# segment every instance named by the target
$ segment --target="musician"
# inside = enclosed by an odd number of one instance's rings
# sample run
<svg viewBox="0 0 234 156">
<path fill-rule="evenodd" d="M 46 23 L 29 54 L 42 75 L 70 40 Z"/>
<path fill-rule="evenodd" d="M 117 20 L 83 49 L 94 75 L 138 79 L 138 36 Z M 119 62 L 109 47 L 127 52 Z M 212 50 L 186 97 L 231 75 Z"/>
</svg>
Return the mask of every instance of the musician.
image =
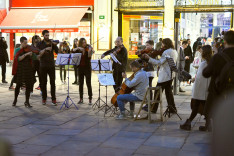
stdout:
<svg viewBox="0 0 234 156">
<path fill-rule="evenodd" d="M 58 53 L 58 48 L 56 44 L 49 39 L 49 32 L 48 30 L 44 30 L 43 29 L 42 34 L 44 38 L 41 42 L 38 43 L 37 47 L 41 50 L 39 55 L 40 61 L 40 68 L 41 76 L 42 84 L 41 82 L 42 100 L 42 104 L 44 105 L 46 104 L 47 96 L 47 75 L 48 75 L 50 79 L 51 91 L 52 104 L 55 106 L 57 105 L 55 91 L 56 87 L 55 86 L 55 71 L 54 56 L 53 52 Z"/>
<path fill-rule="evenodd" d="M 103 59 L 106 56 L 112 53 L 116 56 L 117 60 L 122 64 L 120 65 L 119 63 L 113 62 L 113 74 L 114 80 L 116 85 L 112 86 L 114 87 L 115 92 L 118 92 L 122 83 L 123 79 L 122 74 L 125 73 L 126 69 L 127 61 L 127 50 L 124 46 L 122 37 L 117 37 L 116 41 L 115 42 L 116 47 L 102 54 L 101 58 Z M 118 49 L 119 51 L 116 50 Z"/>
<path fill-rule="evenodd" d="M 120 115 L 117 116 L 116 119 L 126 119 L 124 103 L 125 104 L 126 102 L 130 102 L 130 112 L 129 117 L 133 118 L 133 115 L 135 104 L 134 102 L 138 101 L 142 101 L 147 90 L 149 84 L 149 80 L 145 71 L 141 69 L 141 66 L 138 61 L 133 61 L 130 65 L 131 68 L 134 73 L 134 78 L 131 80 L 128 79 L 125 73 L 122 74 L 123 78 L 125 78 L 125 84 L 130 88 L 134 88 L 135 92 L 134 92 L 130 94 L 124 94 L 118 95 L 117 100 L 118 105 L 120 110 Z"/>
<path fill-rule="evenodd" d="M 26 95 L 25 99 L 26 99 L 25 103 L 25 107 L 31 108 L 32 107 L 29 102 L 30 93 L 33 81 L 33 73 L 32 60 L 32 56 L 35 56 L 31 53 L 33 52 L 26 52 L 25 49 L 27 46 L 27 44 L 28 42 L 26 37 L 21 37 L 20 39 L 21 47 L 16 49 L 16 53 L 17 53 L 14 60 L 12 73 L 15 77 L 16 81 L 15 96 L 12 106 L 16 106 L 18 96 L 20 91 L 20 88 L 24 82 L 25 86 L 26 84 L 26 90 L 25 95 Z"/>
<path fill-rule="evenodd" d="M 40 67 L 40 62 L 38 58 L 36 56 L 35 60 L 34 58 L 32 62 L 33 66 L 33 75 L 35 78 L 36 71 L 38 76 L 39 82 L 39 86 L 36 88 L 34 89 L 40 90 L 41 82 Z M 41 41 L 40 37 L 37 35 L 36 35 L 32 37 L 32 44 L 31 46 L 35 48 L 37 48 L 37 44 Z M 36 77 L 34 80 L 33 86 L 34 86 L 34 85 L 36 82 Z M 33 90 L 34 87 L 32 87 Z"/>
<path fill-rule="evenodd" d="M 83 104 L 83 94 L 84 76 L 86 79 L 86 83 L 88 90 L 89 101 L 89 105 L 92 105 L 92 94 L 91 77 L 91 71 L 92 73 L 91 64 L 91 57 L 94 52 L 93 48 L 91 46 L 87 45 L 87 42 L 85 38 L 81 38 L 79 41 L 78 47 L 73 49 L 73 51 L 78 53 L 82 53 L 82 54 L 79 67 L 78 66 L 79 74 L 79 87 L 80 99 L 78 103 L 79 104 Z"/>
<path fill-rule="evenodd" d="M 73 68 L 74 66 L 75 80 L 72 84 L 75 85 L 79 85 L 79 81 L 78 72 L 78 65 L 74 65 Z M 73 41 L 73 47 L 71 51 L 72 53 L 73 51 L 73 49 L 78 47 L 78 40 L 79 42 L 78 38 L 75 38 Z"/>
<path fill-rule="evenodd" d="M 67 42 L 65 41 L 61 43 L 60 44 L 59 49 L 59 53 L 64 54 L 69 54 L 70 52 L 70 48 Z M 60 76 L 61 82 L 65 84 L 66 82 L 66 72 L 65 65 L 60 65 Z M 62 74 L 64 68 L 64 77 L 62 77 Z"/>
<path fill-rule="evenodd" d="M 166 90 L 165 91 L 167 102 L 170 107 L 169 106 L 169 110 L 171 113 L 175 113 L 177 111 L 175 105 L 174 99 L 171 87 L 173 78 L 172 77 L 172 72 L 169 65 L 166 60 L 166 56 L 174 59 L 174 62 L 176 62 L 177 57 L 177 53 L 175 49 L 171 39 L 167 38 L 164 38 L 162 42 L 162 48 L 166 49 L 159 60 L 149 57 L 150 56 L 146 54 L 145 53 L 143 57 L 147 60 L 149 60 L 149 63 L 151 63 L 160 67 L 159 71 L 159 75 L 157 85 L 162 87 L 162 90 Z M 155 104 L 153 108 L 152 113 L 156 113 L 158 108 L 158 104 L 159 103 Z M 148 111 L 148 107 L 144 107 L 143 110 Z M 158 92 L 154 93 L 157 94 L 157 93 Z"/>
<path fill-rule="evenodd" d="M 149 87 L 152 87 L 152 82 L 155 76 L 156 76 L 156 71 L 155 73 L 154 68 L 152 64 L 141 59 L 138 59 L 138 62 L 143 64 L 144 68 L 144 71 L 148 72 L 147 73 L 147 75 L 149 79 Z M 154 41 L 152 40 L 148 40 L 145 45 L 146 47 L 144 50 L 148 51 L 149 54 L 151 52 L 154 51 Z M 152 90 L 150 93 L 150 99 L 152 99 Z"/>
<path fill-rule="evenodd" d="M 8 83 L 6 80 L 6 63 L 9 63 L 9 58 L 6 50 L 8 47 L 4 37 L 2 37 L 2 32 L 0 32 L 0 63 L 2 70 L 2 83 Z"/>
</svg>

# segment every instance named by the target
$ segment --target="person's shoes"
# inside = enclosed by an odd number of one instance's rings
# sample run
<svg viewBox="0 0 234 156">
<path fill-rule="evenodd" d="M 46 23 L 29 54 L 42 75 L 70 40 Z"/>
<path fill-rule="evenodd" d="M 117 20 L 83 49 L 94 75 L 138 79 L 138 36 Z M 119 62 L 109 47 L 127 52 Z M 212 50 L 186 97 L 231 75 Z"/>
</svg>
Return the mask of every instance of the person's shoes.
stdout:
<svg viewBox="0 0 234 156">
<path fill-rule="evenodd" d="M 184 92 L 186 91 L 182 90 L 182 88 L 179 88 L 179 92 Z"/>
<path fill-rule="evenodd" d="M 29 108 L 33 107 L 28 103 L 30 102 L 26 102 L 24 103 L 25 107 Z"/>
<path fill-rule="evenodd" d="M 181 129 L 189 131 L 191 130 L 191 122 L 188 118 L 185 123 L 182 125 L 180 125 L 180 129 Z"/>
<path fill-rule="evenodd" d="M 87 104 L 92 105 L 92 101 L 93 100 L 89 99 L 89 103 Z"/>
<path fill-rule="evenodd" d="M 12 86 L 10 87 L 9 88 L 10 91 L 12 91 L 16 89 Z"/>
<path fill-rule="evenodd" d="M 2 80 L 2 83 L 9 83 L 5 80 Z"/>
<path fill-rule="evenodd" d="M 12 106 L 14 106 L 15 108 L 17 101 L 18 100 L 14 100 Z"/>
<path fill-rule="evenodd" d="M 34 88 L 37 90 L 40 90 L 41 89 L 39 85 L 38 87 Z"/>
<path fill-rule="evenodd" d="M 83 99 L 79 99 L 81 100 L 76 104 L 83 104 Z"/>
<path fill-rule="evenodd" d="M 46 105 L 46 100 L 42 100 L 42 105 Z"/>
<path fill-rule="evenodd" d="M 207 131 L 208 130 L 207 126 L 200 126 L 199 129 L 199 131 Z"/>
<path fill-rule="evenodd" d="M 71 84 L 76 85 L 77 85 L 77 81 L 75 81 Z"/>
<path fill-rule="evenodd" d="M 121 112 L 116 118 L 116 120 L 126 120 L 126 117 L 124 112 Z"/>
<path fill-rule="evenodd" d="M 57 104 L 56 100 L 52 100 L 52 104 L 53 106 L 57 106 Z"/>
<path fill-rule="evenodd" d="M 134 111 L 130 110 L 129 114 L 128 114 L 127 118 L 133 119 L 134 117 Z"/>
</svg>

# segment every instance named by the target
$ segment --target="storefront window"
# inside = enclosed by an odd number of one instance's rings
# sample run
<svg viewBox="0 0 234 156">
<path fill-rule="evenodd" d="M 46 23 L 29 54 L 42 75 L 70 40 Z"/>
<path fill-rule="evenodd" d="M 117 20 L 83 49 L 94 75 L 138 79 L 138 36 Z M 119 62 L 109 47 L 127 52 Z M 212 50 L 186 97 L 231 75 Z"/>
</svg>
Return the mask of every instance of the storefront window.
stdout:
<svg viewBox="0 0 234 156">
<path fill-rule="evenodd" d="M 137 50 L 140 50 L 145 48 L 145 42 L 148 40 L 153 40 L 155 43 L 155 45 L 162 36 L 163 16 L 162 14 L 158 14 L 156 15 L 151 16 L 143 15 L 123 15 L 123 31 L 124 44 L 128 51 L 128 57 L 131 58 L 137 58 L 137 55 L 135 54 Z"/>
</svg>

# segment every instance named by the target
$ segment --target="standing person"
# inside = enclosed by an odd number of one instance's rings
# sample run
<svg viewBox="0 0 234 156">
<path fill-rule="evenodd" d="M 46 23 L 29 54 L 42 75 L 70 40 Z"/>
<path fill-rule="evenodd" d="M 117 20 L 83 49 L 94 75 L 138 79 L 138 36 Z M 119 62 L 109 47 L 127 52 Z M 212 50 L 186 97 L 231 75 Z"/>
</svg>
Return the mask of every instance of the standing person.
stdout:
<svg viewBox="0 0 234 156">
<path fill-rule="evenodd" d="M 86 80 L 86 84 L 88 89 L 89 102 L 89 105 L 92 105 L 92 93 L 91 76 L 92 72 L 91 65 L 91 59 L 92 55 L 94 52 L 93 48 L 91 46 L 87 45 L 87 42 L 85 38 L 81 38 L 79 41 L 78 48 L 74 48 L 73 51 L 75 52 L 82 53 L 82 54 L 79 67 L 78 66 L 79 74 L 79 87 L 80 99 L 78 103 L 79 104 L 83 104 L 83 94 L 84 80 L 84 76 Z"/>
<path fill-rule="evenodd" d="M 188 42 L 187 41 L 183 41 L 182 44 L 181 48 L 180 46 L 179 57 L 179 72 L 180 70 L 179 75 L 179 82 L 180 80 L 179 87 L 179 92 L 184 92 L 186 91 L 182 90 L 181 86 L 180 88 L 181 82 L 185 81 L 183 79 L 183 77 L 180 73 L 182 72 L 180 71 L 183 71 L 185 66 L 185 62 L 186 58 L 189 59 L 185 56 L 184 51 L 184 49 L 186 49 L 188 45 Z"/>
<path fill-rule="evenodd" d="M 18 96 L 20 91 L 20 88 L 24 82 L 25 86 L 26 84 L 26 90 L 25 95 L 26 95 L 25 107 L 29 107 L 28 108 L 32 107 L 29 102 L 30 93 L 33 81 L 33 70 L 31 62 L 32 62 L 32 55 L 33 57 L 32 52 L 26 52 L 25 49 L 27 46 L 27 42 L 28 42 L 26 37 L 21 37 L 20 40 L 21 45 L 19 49 L 18 47 L 16 50 L 16 55 L 14 61 L 12 73 L 16 78 L 16 82 L 15 95 L 14 100 L 12 106 L 16 106 Z"/>
<path fill-rule="evenodd" d="M 102 54 L 101 58 L 103 59 L 106 55 L 108 55 L 112 53 L 116 56 L 117 60 L 122 64 L 120 65 L 119 63 L 113 62 L 113 75 L 115 83 L 114 88 L 115 92 L 118 92 L 120 89 L 123 79 L 122 74 L 125 73 L 126 69 L 127 61 L 127 49 L 124 47 L 123 42 L 123 38 L 121 37 L 117 37 L 117 40 L 116 38 L 115 43 L 116 47 Z M 120 51 L 118 52 L 115 51 L 118 49 L 120 48 Z"/>
<path fill-rule="evenodd" d="M 75 81 L 71 84 L 75 85 L 79 85 L 79 81 L 78 72 L 78 65 L 74 65 Z M 73 52 L 73 49 L 78 47 L 78 41 L 79 41 L 76 37 L 73 42 L 73 47 L 71 51 Z"/>
<path fill-rule="evenodd" d="M 6 63 L 9 63 L 9 58 L 6 50 L 8 47 L 4 37 L 2 37 L 2 32 L 0 32 L 0 63 L 2 70 L 2 83 L 8 83 L 6 80 Z"/>
<path fill-rule="evenodd" d="M 69 54 L 70 53 L 70 49 L 67 42 L 65 41 L 61 43 L 59 47 L 59 53 L 64 54 Z M 65 65 L 60 65 L 60 76 L 61 82 L 65 84 L 66 82 L 66 70 Z M 64 77 L 62 76 L 63 74 L 62 75 L 63 69 L 64 67 Z"/>
<path fill-rule="evenodd" d="M 216 102 L 218 98 L 221 98 L 224 102 L 226 98 L 227 100 L 228 93 L 234 90 L 233 75 L 234 75 L 233 70 L 233 66 L 232 62 L 234 61 L 234 31 L 230 30 L 224 34 L 224 44 L 225 48 L 222 53 L 219 53 L 213 56 L 207 67 L 203 70 L 203 75 L 206 79 L 207 78 L 211 77 L 211 80 L 210 85 L 208 90 L 209 92 L 207 99 L 207 102 L 205 108 L 206 123 L 205 126 L 200 126 L 199 129 L 201 131 L 205 131 L 210 130 L 210 121 L 213 116 L 212 112 L 216 106 Z"/>
<path fill-rule="evenodd" d="M 162 38 L 160 38 L 158 43 L 156 45 L 156 50 L 160 50 L 162 46 Z"/>
<path fill-rule="evenodd" d="M 202 47 L 201 53 L 203 60 L 200 65 L 198 69 L 193 87 L 192 92 L 191 106 L 193 103 L 192 111 L 190 116 L 183 125 L 180 125 L 180 129 L 187 130 L 191 130 L 191 123 L 198 113 L 200 105 L 202 105 L 204 109 L 208 94 L 208 89 L 210 82 L 210 78 L 205 78 L 202 74 L 204 68 L 206 67 L 210 60 L 212 56 L 212 50 L 211 46 L 207 45 Z"/>
<path fill-rule="evenodd" d="M 172 107 L 168 108 L 171 113 L 175 113 L 177 111 L 175 105 L 174 98 L 171 87 L 173 79 L 172 76 L 172 72 L 168 63 L 166 59 L 166 57 L 172 57 L 175 63 L 177 59 L 177 53 L 174 47 L 172 40 L 168 38 L 164 38 L 162 42 L 162 48 L 165 49 L 166 49 L 163 53 L 160 59 L 158 60 L 151 58 L 146 54 L 145 53 L 144 58 L 154 65 L 156 65 L 160 67 L 159 71 L 159 75 L 157 85 L 158 86 L 162 87 L 163 92 L 165 90 L 166 97 L 168 105 Z M 159 103 L 156 103 L 153 108 L 152 111 L 152 113 L 156 113 L 158 108 Z M 148 111 L 148 107 L 144 107 L 143 110 Z M 155 92 L 155 96 L 157 93 L 158 92 Z"/>
<path fill-rule="evenodd" d="M 38 76 L 39 82 L 39 86 L 34 89 L 40 90 L 41 88 L 40 89 L 41 84 L 41 80 L 40 67 L 40 62 L 38 58 L 36 56 L 35 60 L 34 58 L 32 63 L 33 65 L 33 76 L 35 77 L 32 89 L 34 88 L 34 84 L 36 83 L 36 76 L 35 78 L 36 71 Z M 37 44 L 41 41 L 40 37 L 37 35 L 36 35 L 32 37 L 32 44 L 31 46 L 36 49 L 37 48 Z"/>
<path fill-rule="evenodd" d="M 44 38 L 41 42 L 38 43 L 37 47 L 41 50 L 39 55 L 40 63 L 41 80 L 42 80 L 41 86 L 42 96 L 42 104 L 44 105 L 46 104 L 47 96 L 47 75 L 48 75 L 50 79 L 51 93 L 52 103 L 55 107 L 57 104 L 56 100 L 56 96 L 55 89 L 56 91 L 55 80 L 55 69 L 54 56 L 54 52 L 57 53 L 58 53 L 58 48 L 56 44 L 49 39 L 49 32 L 48 30 L 44 30 L 43 29 L 42 34 Z"/>
<path fill-rule="evenodd" d="M 192 55 L 192 50 L 190 45 L 191 43 L 190 39 L 187 39 L 188 46 L 186 46 L 188 47 L 184 49 L 185 59 L 185 65 L 184 70 L 188 72 L 189 74 L 190 72 L 190 65 L 192 61 L 192 57 L 193 53 Z"/>
<path fill-rule="evenodd" d="M 201 45 L 202 47 L 201 38 L 199 36 L 195 42 L 194 41 L 193 48 L 193 59 L 194 59 L 196 51 L 198 46 Z"/>
<path fill-rule="evenodd" d="M 135 104 L 134 102 L 138 101 L 142 101 L 147 90 L 148 86 L 148 78 L 146 72 L 143 70 L 141 70 L 141 67 L 138 61 L 133 61 L 130 65 L 131 68 L 134 73 L 134 78 L 131 80 L 128 79 L 125 73 L 123 73 L 123 77 L 125 78 L 125 84 L 130 88 L 134 88 L 135 91 L 133 93 L 127 94 L 122 94 L 117 96 L 117 101 L 120 111 L 120 115 L 117 116 L 116 119 L 126 119 L 125 110 L 125 106 L 124 106 L 126 102 L 130 102 L 130 112 L 129 117 L 132 118 L 134 117 L 134 112 Z"/>
</svg>

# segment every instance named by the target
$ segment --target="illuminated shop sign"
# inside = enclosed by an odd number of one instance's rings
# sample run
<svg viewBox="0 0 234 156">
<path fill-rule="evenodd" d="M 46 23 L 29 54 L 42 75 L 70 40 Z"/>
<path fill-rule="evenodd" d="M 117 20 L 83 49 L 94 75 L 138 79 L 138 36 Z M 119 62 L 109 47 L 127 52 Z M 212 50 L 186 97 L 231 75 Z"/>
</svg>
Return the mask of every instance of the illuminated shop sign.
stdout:
<svg viewBox="0 0 234 156">
<path fill-rule="evenodd" d="M 155 7 L 160 7 L 164 6 L 164 0 L 119 0 L 119 8 L 137 8 L 152 7 L 150 8 Z"/>
<path fill-rule="evenodd" d="M 234 4 L 234 0 L 175 0 L 175 5 L 178 6 L 185 6 L 200 5 L 232 5 Z"/>
</svg>

